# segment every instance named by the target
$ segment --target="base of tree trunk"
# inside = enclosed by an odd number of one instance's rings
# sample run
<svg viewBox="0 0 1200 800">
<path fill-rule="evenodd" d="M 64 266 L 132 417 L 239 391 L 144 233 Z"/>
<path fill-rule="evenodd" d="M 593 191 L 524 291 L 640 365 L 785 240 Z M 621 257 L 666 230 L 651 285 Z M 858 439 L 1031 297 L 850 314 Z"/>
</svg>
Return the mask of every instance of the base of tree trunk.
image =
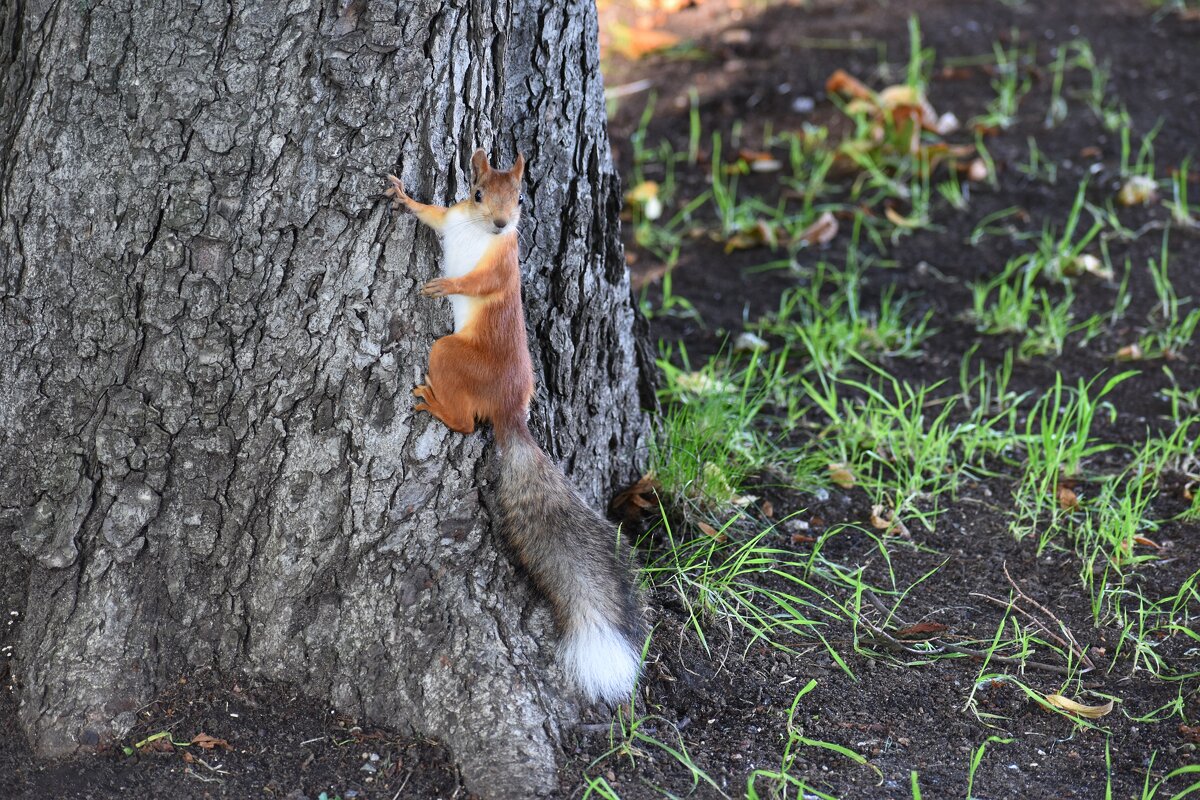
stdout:
<svg viewBox="0 0 1200 800">
<path fill-rule="evenodd" d="M 618 233 L 620 190 L 608 150 L 593 5 L 519 0 L 506 4 L 283 3 L 240 8 L 209 4 L 169 11 L 50 1 L 0 6 L 0 396 L 0 530 L 33 564 L 17 664 L 22 686 L 20 721 L 40 755 L 58 755 L 121 737 L 139 708 L 181 675 L 199 668 L 282 681 L 345 712 L 439 737 L 454 749 L 472 788 L 493 797 L 553 792 L 561 736 L 580 716 L 579 700 L 555 664 L 551 615 L 489 530 L 490 435 L 461 436 L 412 409 L 411 388 L 422 379 L 430 344 L 451 327 L 448 303 L 419 296 L 417 288 L 438 272 L 438 243 L 382 200 L 384 173 L 398 173 L 416 198 L 445 205 L 464 198 L 470 152 L 481 145 L 506 164 L 519 148 L 528 158 L 522 234 L 525 301 L 538 385 L 531 422 L 535 435 L 593 503 L 634 477 L 647 427 L 638 399 L 653 397 L 639 377 L 648 360 L 631 333 L 635 316 Z"/>
</svg>

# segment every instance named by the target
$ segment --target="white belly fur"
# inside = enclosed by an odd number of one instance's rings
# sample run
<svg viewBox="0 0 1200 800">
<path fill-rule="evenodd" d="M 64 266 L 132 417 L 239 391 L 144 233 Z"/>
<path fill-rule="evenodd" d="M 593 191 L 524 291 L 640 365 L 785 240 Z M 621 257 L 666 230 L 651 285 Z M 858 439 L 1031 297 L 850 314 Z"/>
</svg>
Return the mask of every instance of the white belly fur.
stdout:
<svg viewBox="0 0 1200 800">
<path fill-rule="evenodd" d="M 495 241 L 496 237 L 489 229 L 472 218 L 466 209 L 452 208 L 447 213 L 442 237 L 443 259 L 443 275 L 452 278 L 461 277 L 472 271 L 482 258 L 488 247 Z M 462 295 L 449 295 L 452 307 L 455 332 L 459 331 L 468 323 L 474 302 L 472 298 Z"/>
</svg>

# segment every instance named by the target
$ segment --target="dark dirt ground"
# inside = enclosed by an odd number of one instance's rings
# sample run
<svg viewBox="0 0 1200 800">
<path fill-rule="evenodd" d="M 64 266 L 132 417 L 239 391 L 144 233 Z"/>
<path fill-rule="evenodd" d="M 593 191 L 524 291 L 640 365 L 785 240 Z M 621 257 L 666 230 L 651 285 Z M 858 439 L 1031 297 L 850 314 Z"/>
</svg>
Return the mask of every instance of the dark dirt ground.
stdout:
<svg viewBox="0 0 1200 800">
<path fill-rule="evenodd" d="M 822 648 L 804 641 L 793 656 L 750 641 L 745 634 L 712 632 L 713 654 L 700 649 L 678 601 L 663 591 L 649 598 L 657 628 L 641 693 L 651 717 L 642 731 L 673 744 L 680 742 L 728 796 L 741 797 L 752 769 L 778 769 L 793 697 L 811 678 L 818 681 L 795 718 L 804 735 L 848 747 L 866 756 L 884 777 L 826 749 L 801 748 L 791 773 L 841 798 L 909 798 L 909 771 L 917 771 L 925 798 L 966 797 L 970 755 L 990 736 L 1013 737 L 1012 744 L 990 743 L 974 779 L 977 798 L 1105 798 L 1105 736 L 1042 711 L 1010 683 L 987 683 L 977 694 L 982 709 L 1005 715 L 988 726 L 962 708 L 981 666 L 969 659 L 909 667 L 853 654 L 850 629 L 827 634 L 858 677 L 851 682 Z M 1110 92 L 1124 100 L 1139 135 L 1164 120 L 1155 144 L 1158 175 L 1196 149 L 1200 120 L 1200 23 L 1155 15 L 1143 2 L 855 1 L 778 5 L 707 0 L 661 21 L 708 55 L 703 61 L 650 56 L 633 63 L 612 60 L 607 78 L 610 88 L 650 77 L 659 100 L 647 139 L 687 145 L 687 87 L 697 87 L 704 131 L 724 130 L 741 119 L 745 141 L 757 142 L 767 122 L 777 131 L 833 122 L 839 114 L 823 93 L 828 75 L 840 67 L 879 88 L 875 47 L 840 49 L 831 40 L 880 40 L 894 65 L 907 57 L 907 14 L 919 13 L 925 44 L 943 58 L 986 54 L 1014 29 L 1037 42 L 1039 66 L 1050 64 L 1050 47 L 1081 36 L 1114 67 Z M 127 745 L 166 728 L 185 740 L 203 732 L 228 742 L 230 750 L 92 754 L 48 765 L 33 761 L 17 730 L 8 666 L 16 641 L 26 565 L 10 551 L 0 563 L 0 798 L 195 797 L 467 797 L 449 752 L 437 744 L 336 716 L 278 686 L 242 685 L 194 674 L 142 712 Z M 898 544 L 889 554 L 900 586 L 947 562 L 908 598 L 902 610 L 908 622 L 936 621 L 965 636 L 986 636 L 1002 613 L 969 593 L 1008 597 L 1005 564 L 1027 593 L 1055 612 L 1095 654 L 1100 666 L 1084 684 L 1123 699 L 1122 712 L 1108 716 L 1114 798 L 1139 797 L 1152 752 L 1154 776 L 1197 761 L 1196 743 L 1174 722 L 1146 725 L 1129 720 L 1171 701 L 1177 687 L 1133 673 L 1126 658 L 1107 671 L 1118 631 L 1094 628 L 1074 554 L 1051 549 L 1038 556 L 1035 541 L 1015 541 L 1000 513 L 1013 487 L 999 480 L 977 484 L 951 503 L 933 534 L 913 529 L 919 547 Z M 1028 211 L 1027 230 L 1064 219 L 1081 177 L 1093 171 L 1089 199 L 1109 198 L 1117 187 L 1118 143 L 1076 101 L 1063 125 L 1042 129 L 1050 89 L 1044 73 L 1021 105 L 1018 125 L 986 142 L 999 167 L 999 190 L 977 187 L 966 213 L 934 206 L 940 229 L 905 238 L 888 253 L 897 268 L 868 272 L 863 304 L 876 303 L 888 283 L 913 296 L 916 311 L 933 310 L 938 333 L 915 359 L 886 361 L 885 368 L 910 381 L 953 379 L 963 354 L 977 342 L 983 359 L 998 359 L 1013 340 L 981 336 L 957 315 L 971 302 L 966 282 L 998 271 L 1018 246 L 997 237 L 971 248 L 963 242 L 978 219 L 1014 204 Z M 673 275 L 674 292 L 693 302 L 704 322 L 656 316 L 652 336 L 685 341 L 694 361 L 721 348 L 728 334 L 776 307 L 780 293 L 797 280 L 789 271 L 755 272 L 753 268 L 774 257 L 765 249 L 725 253 L 720 243 L 697 239 L 685 248 Z M 625 799 L 689 793 L 693 782 L 682 765 L 651 747 L 641 756 L 595 759 L 610 748 L 609 733 L 588 728 L 570 747 L 560 796 L 580 797 L 582 773 L 603 776 Z M 1113 368 L 1113 355 L 1137 336 L 1132 328 L 1107 331 L 1085 348 L 1016 365 L 1014 389 L 1043 390 L 1057 370 L 1071 383 Z M 1161 360 L 1120 365 L 1141 371 L 1111 396 L 1125 426 L 1102 429 L 1106 438 L 1132 440 L 1148 426 L 1161 428 L 1167 408 Z M 870 503 L 857 489 L 806 496 L 764 485 L 754 491 L 773 503 L 775 519 L 799 510 L 813 528 L 864 519 Z M 1169 555 L 1139 573 L 1146 594 L 1177 587 L 1200 563 L 1200 524 L 1175 522 L 1156 534 Z M 931 103 L 966 120 L 982 112 L 994 93 L 982 69 L 931 84 Z M 880 553 L 872 540 L 848 532 L 825 543 L 825 557 L 881 574 Z M 628 144 L 646 100 L 636 95 L 621 99 L 611 124 L 615 155 L 626 175 L 632 159 Z M 1172 234 L 1172 272 L 1181 288 L 1200 286 L 1200 238 Z M 1026 158 L 1028 135 L 1060 169 L 1057 186 L 1031 181 L 1011 167 Z M 1100 282 L 1079 282 L 1077 317 L 1112 307 L 1114 288 Z M 1131 243 L 1109 242 L 1114 262 L 1144 263 L 1161 245 L 1156 231 Z M 1181 386 L 1200 387 L 1200 355 L 1194 349 L 1169 364 Z M 1200 671 L 1200 656 L 1172 640 L 1160 654 L 1180 671 Z M 1143 319 L 1153 294 L 1139 272 L 1127 319 Z M 1159 207 L 1122 213 L 1129 228 L 1166 218 Z M 700 193 L 707 172 L 680 173 L 681 195 Z M 1059 677 L 1030 671 L 1023 680 L 1042 691 L 1055 691 Z M 1182 511 L 1184 501 L 1165 495 L 1153 512 L 1162 518 Z M 653 256 L 631 245 L 634 273 L 654 269 Z M 1192 688 L 1182 712 L 1191 726 L 1200 718 L 1200 699 Z M 804 115 L 791 110 L 795 97 L 813 97 L 815 108 Z M 768 544 L 805 551 L 780 530 Z M 720 796 L 703 782 L 690 796 Z M 946 277 L 933 286 L 924 262 Z M 1067 92 L 1081 88 L 1076 74 L 1068 78 Z"/>
</svg>

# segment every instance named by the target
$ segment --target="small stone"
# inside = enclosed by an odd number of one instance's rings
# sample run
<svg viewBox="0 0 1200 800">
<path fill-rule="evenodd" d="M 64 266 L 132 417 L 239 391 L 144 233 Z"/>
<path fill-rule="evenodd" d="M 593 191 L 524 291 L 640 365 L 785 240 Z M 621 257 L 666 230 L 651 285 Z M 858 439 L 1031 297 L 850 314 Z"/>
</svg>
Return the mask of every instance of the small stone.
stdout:
<svg viewBox="0 0 1200 800">
<path fill-rule="evenodd" d="M 793 99 L 791 106 L 791 110 L 796 113 L 804 114 L 811 113 L 815 108 L 815 101 L 812 97 L 804 96 L 800 96 Z"/>
</svg>

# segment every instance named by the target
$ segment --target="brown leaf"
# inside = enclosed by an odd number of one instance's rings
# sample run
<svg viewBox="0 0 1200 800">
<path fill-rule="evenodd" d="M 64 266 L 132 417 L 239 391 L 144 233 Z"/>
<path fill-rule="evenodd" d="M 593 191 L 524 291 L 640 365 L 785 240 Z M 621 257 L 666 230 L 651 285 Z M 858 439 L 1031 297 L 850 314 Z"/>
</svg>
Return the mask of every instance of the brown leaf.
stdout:
<svg viewBox="0 0 1200 800">
<path fill-rule="evenodd" d="M 638 519 L 643 511 L 657 507 L 657 493 L 661 486 L 652 473 L 646 473 L 636 483 L 617 494 L 613 499 L 610 505 L 610 509 L 628 520 Z"/>
<path fill-rule="evenodd" d="M 837 235 L 839 228 L 838 221 L 830 211 L 825 211 L 800 235 L 800 239 L 810 245 L 816 245 L 825 244 L 833 240 Z"/>
<path fill-rule="evenodd" d="M 902 639 L 924 639 L 933 637 L 948 630 L 948 626 L 944 624 L 935 622 L 923 622 L 910 625 L 897 631 L 894 637 Z"/>
<path fill-rule="evenodd" d="M 1102 158 L 1103 152 L 1098 146 L 1091 145 L 1093 146 L 1086 146 L 1079 151 L 1079 157 L 1087 159 L 1098 159 Z"/>
<path fill-rule="evenodd" d="M 1139 344 L 1135 343 L 1121 348 L 1117 351 L 1115 358 L 1119 361 L 1134 361 L 1143 359 L 1143 351 Z"/>
<path fill-rule="evenodd" d="M 615 21 L 609 28 L 610 48 L 630 60 L 637 60 L 651 53 L 678 45 L 680 38 L 676 35 L 666 31 L 649 28 L 641 28 L 631 27 Z"/>
<path fill-rule="evenodd" d="M 763 220 L 759 220 L 753 226 L 741 230 L 735 233 L 726 240 L 725 252 L 729 253 L 735 250 L 750 249 L 764 246 L 768 246 L 774 249 L 778 242 L 773 228 Z"/>
<path fill-rule="evenodd" d="M 768 152 L 760 150 L 738 150 L 738 158 L 749 164 L 751 173 L 778 173 L 780 169 L 784 168 L 784 164 Z"/>
<path fill-rule="evenodd" d="M 906 539 L 911 539 L 911 533 L 903 522 L 896 518 L 894 510 L 890 510 L 884 516 L 884 508 L 881 504 L 872 505 L 870 520 L 873 527 L 884 531 L 885 535 L 896 535 Z"/>
<path fill-rule="evenodd" d="M 762 513 L 768 518 L 773 518 L 774 514 L 774 508 L 772 503 L 768 500 L 764 500 L 761 506 Z"/>
<path fill-rule="evenodd" d="M 892 524 L 891 515 L 884 517 L 884 507 L 880 504 L 876 504 L 871 507 L 870 522 L 873 527 L 880 530 L 887 530 Z"/>
<path fill-rule="evenodd" d="M 1145 536 L 1140 534 L 1134 536 L 1133 540 L 1135 544 L 1146 546 L 1156 549 L 1162 549 L 1159 544 Z"/>
<path fill-rule="evenodd" d="M 1077 494 L 1070 488 L 1066 486 L 1060 485 L 1057 491 L 1057 496 L 1059 505 L 1062 510 L 1073 510 L 1079 506 L 1079 500 Z"/>
<path fill-rule="evenodd" d="M 943 80 L 966 80 L 974 77 L 974 69 L 966 66 L 944 66 L 939 72 L 938 77 Z"/>
<path fill-rule="evenodd" d="M 845 464 L 839 463 L 832 463 L 827 466 L 831 482 L 844 489 L 849 489 L 853 487 L 856 481 L 854 475 Z"/>
<path fill-rule="evenodd" d="M 212 750 L 218 748 L 229 750 L 231 749 L 230 744 L 224 739 L 213 737 L 205 733 L 198 733 L 190 742 L 206 750 Z"/>
<path fill-rule="evenodd" d="M 828 78 L 825 89 L 828 94 L 843 94 L 853 98 L 864 99 L 873 99 L 873 94 L 867 86 L 842 69 L 838 69 Z"/>
<path fill-rule="evenodd" d="M 697 523 L 698 526 L 703 533 L 711 538 L 716 539 L 719 543 L 728 540 L 725 534 L 718 531 L 712 526 L 702 521 Z"/>
<path fill-rule="evenodd" d="M 663 262 L 656 262 L 630 271 L 630 280 L 634 290 L 639 291 L 643 288 L 663 278 L 671 269 L 673 265 Z"/>
</svg>

